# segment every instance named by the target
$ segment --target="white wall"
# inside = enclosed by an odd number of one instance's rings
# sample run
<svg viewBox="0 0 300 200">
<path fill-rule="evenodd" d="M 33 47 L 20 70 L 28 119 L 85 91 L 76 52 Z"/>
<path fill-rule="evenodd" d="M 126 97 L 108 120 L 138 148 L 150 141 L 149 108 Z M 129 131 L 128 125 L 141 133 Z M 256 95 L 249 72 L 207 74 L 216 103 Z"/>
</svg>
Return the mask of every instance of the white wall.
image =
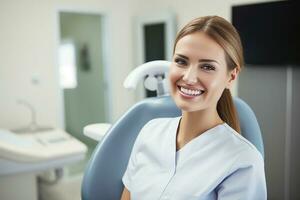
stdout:
<svg viewBox="0 0 300 200">
<path fill-rule="evenodd" d="M 14 128 L 22 126 L 29 122 L 29 112 L 23 107 L 15 103 L 17 98 L 25 99 L 30 102 L 36 107 L 38 120 L 39 124 L 46 124 L 54 126 L 61 126 L 61 96 L 58 83 L 57 50 L 57 25 L 56 17 L 58 8 L 65 8 L 73 10 L 77 10 L 99 12 L 106 15 L 109 21 L 108 28 L 110 48 L 109 53 L 111 56 L 110 60 L 111 78 L 111 87 L 113 92 L 112 101 L 112 120 L 114 121 L 134 103 L 134 94 L 123 89 L 122 84 L 126 76 L 134 66 L 135 60 L 133 53 L 134 40 L 133 36 L 133 20 L 136 16 L 148 14 L 154 11 L 159 11 L 172 10 L 177 14 L 178 28 L 180 28 L 187 22 L 195 17 L 206 15 L 218 15 L 230 20 L 231 5 L 236 4 L 249 3 L 258 1 L 234 0 L 225 0 L 221 1 L 205 0 L 187 0 L 183 1 L 177 0 L 153 0 L 149 1 L 133 0 L 125 0 L 121 1 L 113 0 L 37 0 L 25 0 L 21 1 L 13 0 L 0 0 L 0 102 L 0 128 Z M 32 81 L 36 76 L 40 80 L 39 84 L 33 84 Z"/>
<path fill-rule="evenodd" d="M 0 1 L 0 88 L 0 128 L 16 128 L 29 122 L 29 112 L 23 107 L 16 104 L 16 99 L 19 98 L 25 99 L 30 102 L 36 107 L 38 120 L 42 124 L 47 124 L 55 126 L 60 126 L 61 118 L 61 96 L 59 91 L 58 78 L 57 55 L 57 25 L 56 16 L 58 8 L 69 8 L 77 10 L 99 12 L 107 15 L 110 21 L 109 25 L 111 52 L 112 58 L 110 62 L 113 74 L 111 82 L 114 93 L 112 105 L 113 105 L 113 118 L 116 119 L 119 115 L 125 111 L 133 100 L 122 87 L 122 83 L 131 66 L 131 31 L 131 22 L 129 4 L 125 1 L 93 1 L 89 0 L 69 1 L 40 1 L 28 0 L 24 1 Z M 40 80 L 40 84 L 36 85 L 32 84 L 32 77 L 37 75 Z M 120 98 L 124 101 L 121 103 L 117 102 Z"/>
</svg>

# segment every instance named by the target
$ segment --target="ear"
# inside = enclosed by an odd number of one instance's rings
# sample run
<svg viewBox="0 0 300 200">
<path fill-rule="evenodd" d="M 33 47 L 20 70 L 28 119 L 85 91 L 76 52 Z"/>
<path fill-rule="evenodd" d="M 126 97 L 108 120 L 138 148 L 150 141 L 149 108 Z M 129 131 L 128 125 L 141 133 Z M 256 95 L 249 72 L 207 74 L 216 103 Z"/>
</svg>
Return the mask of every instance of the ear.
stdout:
<svg viewBox="0 0 300 200">
<path fill-rule="evenodd" d="M 234 69 L 230 71 L 229 75 L 229 79 L 228 79 L 226 87 L 228 89 L 230 89 L 235 80 L 237 79 L 238 75 L 239 72 L 237 67 L 234 68 Z"/>
</svg>

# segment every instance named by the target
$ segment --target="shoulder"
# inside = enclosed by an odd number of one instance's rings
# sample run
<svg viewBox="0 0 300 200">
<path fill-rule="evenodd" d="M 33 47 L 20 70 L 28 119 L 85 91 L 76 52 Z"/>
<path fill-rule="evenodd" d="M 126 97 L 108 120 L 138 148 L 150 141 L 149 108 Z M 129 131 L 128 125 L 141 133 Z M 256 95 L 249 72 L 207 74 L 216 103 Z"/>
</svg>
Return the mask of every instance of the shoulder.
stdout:
<svg viewBox="0 0 300 200">
<path fill-rule="evenodd" d="M 179 117 L 175 117 L 173 118 L 155 118 L 149 121 L 143 126 L 142 130 L 149 130 L 158 129 L 162 129 L 171 125 L 175 125 L 176 119 L 177 121 Z"/>
<path fill-rule="evenodd" d="M 167 130 L 172 128 L 173 127 L 174 127 L 178 124 L 176 123 L 179 119 L 179 117 L 174 117 L 172 118 L 156 118 L 152 119 L 145 124 L 140 131 L 140 132 L 138 136 L 139 138 L 144 140 L 145 138 L 145 136 L 148 140 L 150 136 L 151 137 L 161 136 L 162 132 L 163 133 L 169 132 Z"/>
<path fill-rule="evenodd" d="M 172 122 L 178 118 L 180 117 L 170 117 L 166 118 L 166 117 L 164 118 L 156 118 L 152 119 L 145 124 L 145 126 L 150 126 L 154 124 L 156 125 L 159 124 L 167 124 Z"/>
<path fill-rule="evenodd" d="M 229 138 L 229 142 L 231 147 L 233 147 L 236 151 L 235 161 L 232 168 L 233 170 L 239 168 L 251 167 L 256 168 L 263 169 L 264 167 L 264 160 L 261 153 L 260 153 L 254 145 L 240 134 L 238 133 L 228 125 L 224 124 L 225 128 L 227 129 L 226 133 Z"/>
</svg>

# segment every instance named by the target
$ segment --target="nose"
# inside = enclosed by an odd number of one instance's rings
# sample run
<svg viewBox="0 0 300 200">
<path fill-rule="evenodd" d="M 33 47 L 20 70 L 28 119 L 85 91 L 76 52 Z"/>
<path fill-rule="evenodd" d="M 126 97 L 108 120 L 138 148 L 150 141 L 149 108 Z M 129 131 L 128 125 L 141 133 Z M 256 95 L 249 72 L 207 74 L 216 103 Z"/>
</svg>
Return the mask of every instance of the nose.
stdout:
<svg viewBox="0 0 300 200">
<path fill-rule="evenodd" d="M 193 84 L 197 83 L 197 68 L 194 66 L 189 66 L 184 73 L 183 80 L 184 81 L 189 84 Z"/>
</svg>

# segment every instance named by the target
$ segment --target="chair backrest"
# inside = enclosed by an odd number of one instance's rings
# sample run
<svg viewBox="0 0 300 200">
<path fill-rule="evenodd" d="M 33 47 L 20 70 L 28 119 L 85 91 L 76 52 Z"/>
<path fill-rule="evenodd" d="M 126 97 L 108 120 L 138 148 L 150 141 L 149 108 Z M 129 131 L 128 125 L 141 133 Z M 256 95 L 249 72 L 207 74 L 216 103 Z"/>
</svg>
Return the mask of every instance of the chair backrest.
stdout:
<svg viewBox="0 0 300 200">
<path fill-rule="evenodd" d="M 96 200 L 100 199 L 107 200 L 119 200 L 124 186 L 123 185 L 121 179 L 126 169 L 127 165 L 134 142 L 142 127 L 149 121 L 154 118 L 167 117 L 176 117 L 181 115 L 181 112 L 176 105 L 170 96 L 160 96 L 143 100 L 135 105 L 124 114 L 108 131 L 101 142 L 97 146 L 86 168 L 82 185 L 82 200 Z M 245 102 L 238 98 L 234 98 L 234 102 L 237 109 L 240 122 L 242 135 L 255 145 L 260 152 L 264 155 L 263 143 L 260 129 L 254 113 L 251 109 Z"/>
</svg>

